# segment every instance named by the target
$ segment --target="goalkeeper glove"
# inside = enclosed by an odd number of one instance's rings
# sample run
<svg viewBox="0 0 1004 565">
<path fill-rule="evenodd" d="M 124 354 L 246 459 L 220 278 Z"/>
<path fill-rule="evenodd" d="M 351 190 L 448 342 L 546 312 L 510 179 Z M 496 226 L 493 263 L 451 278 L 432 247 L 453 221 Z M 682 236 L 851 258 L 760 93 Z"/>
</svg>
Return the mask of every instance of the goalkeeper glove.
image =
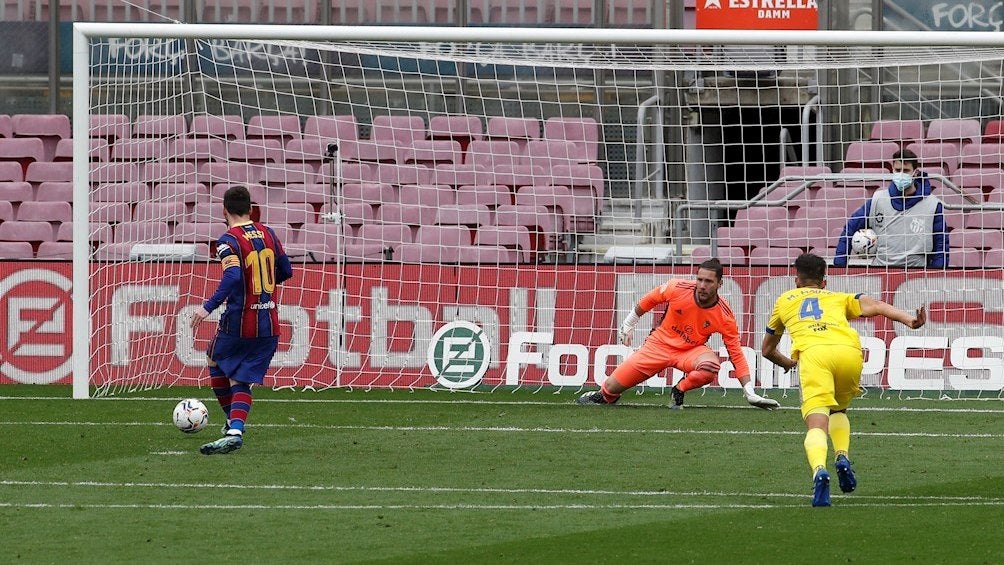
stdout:
<svg viewBox="0 0 1004 565">
<path fill-rule="evenodd" d="M 635 327 L 639 319 L 633 308 L 630 313 L 619 328 L 618 333 L 618 341 L 626 346 L 630 346 L 633 339 L 633 335 Z"/>
<path fill-rule="evenodd" d="M 766 410 L 775 410 L 780 406 L 777 401 L 763 397 L 755 393 L 752 382 L 750 379 L 743 387 L 746 399 L 750 405 Z"/>
</svg>

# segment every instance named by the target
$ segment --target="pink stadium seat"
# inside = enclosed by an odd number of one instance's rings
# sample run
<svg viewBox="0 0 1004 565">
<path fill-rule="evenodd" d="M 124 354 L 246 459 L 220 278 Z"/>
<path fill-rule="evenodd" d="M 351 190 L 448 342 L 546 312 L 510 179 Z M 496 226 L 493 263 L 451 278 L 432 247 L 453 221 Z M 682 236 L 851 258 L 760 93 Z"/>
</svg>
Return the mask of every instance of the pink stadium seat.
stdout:
<svg viewBox="0 0 1004 565">
<path fill-rule="evenodd" d="M 517 251 L 501 246 L 492 246 L 477 245 L 473 246 L 460 247 L 458 251 L 457 262 L 464 264 L 509 264 L 523 262 Z"/>
<path fill-rule="evenodd" d="M 41 139 L 35 138 L 14 138 L 12 139 L 0 138 L 0 161 L 14 161 L 21 164 L 23 170 L 26 170 L 29 164 L 36 161 L 43 161 L 48 160 L 45 152 L 45 148 Z"/>
<path fill-rule="evenodd" d="M 93 257 L 99 261 L 129 261 L 131 252 L 135 242 L 128 242 L 126 243 L 108 243 L 98 246 Z"/>
<path fill-rule="evenodd" d="M 433 171 L 432 183 L 457 187 L 465 185 L 491 184 L 493 176 L 483 165 L 463 164 L 454 164 L 448 163 L 444 164 L 436 165 Z"/>
<path fill-rule="evenodd" d="M 964 227 L 971 229 L 990 229 L 999 230 L 1004 229 L 1004 213 L 998 210 L 987 210 L 985 211 L 978 211 L 970 212 L 966 214 Z"/>
<path fill-rule="evenodd" d="M 138 164 L 127 162 L 121 162 L 119 163 L 96 163 L 91 165 L 90 176 L 90 184 L 96 184 L 114 182 L 128 182 L 135 181 L 139 176 L 140 170 Z"/>
<path fill-rule="evenodd" d="M 179 138 L 169 142 L 166 150 L 165 159 L 195 163 L 197 165 L 211 161 L 216 157 L 224 153 L 224 141 L 220 139 L 194 138 Z"/>
<path fill-rule="evenodd" d="M 45 156 L 44 160 L 51 161 L 55 153 L 56 146 L 61 139 L 72 137 L 69 117 L 64 114 L 43 114 L 39 115 L 27 114 L 12 115 L 13 132 L 14 138 L 37 138 L 43 141 Z"/>
<path fill-rule="evenodd" d="M 22 202 L 17 211 L 17 219 L 24 221 L 65 222 L 72 221 L 72 210 L 69 202 L 37 201 Z"/>
<path fill-rule="evenodd" d="M 0 138 L 9 138 L 13 137 L 13 125 L 12 120 L 10 115 L 6 114 L 0 114 Z"/>
<path fill-rule="evenodd" d="M 325 140 L 317 138 L 305 138 L 303 139 L 293 139 L 288 142 L 285 147 L 285 159 L 286 163 L 300 163 L 309 164 L 315 172 L 320 168 L 325 159 L 326 148 L 329 142 Z"/>
<path fill-rule="evenodd" d="M 950 237 L 951 247 L 972 248 L 983 250 L 996 249 L 1004 249 L 1004 232 L 993 229 L 988 230 L 978 229 L 956 229 L 951 232 Z"/>
<path fill-rule="evenodd" d="M 205 185 L 198 183 L 189 182 L 185 183 L 159 183 L 154 185 L 151 191 L 151 197 L 154 202 L 176 201 L 186 204 L 193 204 L 199 200 L 209 200 L 209 192 Z"/>
<path fill-rule="evenodd" d="M 319 10 L 320 3 L 316 0 L 273 0 L 261 3 L 257 21 L 265 23 L 278 24 L 319 24 Z"/>
<path fill-rule="evenodd" d="M 0 241 L 0 259 L 6 260 L 29 259 L 34 259 L 35 257 L 31 243 L 24 241 Z"/>
<path fill-rule="evenodd" d="M 451 205 L 443 205 L 437 208 L 434 224 L 441 225 L 453 225 L 466 226 L 473 229 L 492 224 L 492 216 L 490 211 L 486 205 L 470 204 L 453 204 Z"/>
<path fill-rule="evenodd" d="M 301 256 L 307 260 L 324 262 L 337 260 L 339 251 L 347 243 L 346 238 L 342 233 L 343 227 L 332 224 L 306 224 L 303 228 L 299 243 L 283 243 L 286 253 L 292 257 Z"/>
<path fill-rule="evenodd" d="M 922 143 L 910 143 L 907 148 L 915 153 L 918 158 L 919 168 L 929 171 L 933 167 L 939 167 L 945 169 L 950 174 L 959 167 L 961 158 L 961 152 L 958 145 L 949 143 L 931 142 L 926 142 Z"/>
<path fill-rule="evenodd" d="M 302 138 L 299 117 L 291 114 L 281 115 L 255 115 L 250 117 L 247 125 L 246 134 L 247 139 L 266 139 L 277 140 L 283 146 L 292 139 Z"/>
<path fill-rule="evenodd" d="M 768 233 L 766 229 L 758 226 L 750 227 L 745 227 L 735 226 L 733 227 L 718 227 L 715 233 L 716 241 L 718 248 L 727 247 L 735 247 L 747 250 L 759 246 L 766 246 Z"/>
<path fill-rule="evenodd" d="M 262 208 L 260 214 L 261 221 L 269 225 L 278 224 L 301 225 L 307 223 L 316 223 L 316 215 L 312 206 L 306 203 L 288 203 L 284 205 L 274 204 Z"/>
<path fill-rule="evenodd" d="M 423 119 L 417 116 L 380 115 L 373 117 L 369 140 L 374 141 L 388 141 L 403 145 L 410 145 L 419 140 L 425 140 L 428 136 Z"/>
<path fill-rule="evenodd" d="M 798 248 L 804 252 L 813 247 L 826 248 L 829 244 L 829 239 L 828 235 L 822 227 L 808 226 L 810 227 L 777 227 L 773 229 L 768 240 L 768 247 L 781 247 Z"/>
<path fill-rule="evenodd" d="M 362 202 L 344 202 L 336 206 L 329 203 L 321 206 L 318 225 L 334 225 L 325 223 L 324 218 L 327 215 L 340 212 L 343 225 L 347 226 L 346 237 L 353 237 L 361 226 L 368 223 L 374 223 L 376 219 L 373 206 L 368 203 Z M 307 229 L 313 224 L 306 224 L 302 227 L 303 231 Z"/>
<path fill-rule="evenodd" d="M 876 168 L 880 167 L 891 171 L 892 155 L 900 148 L 896 143 L 888 142 L 851 142 L 848 147 L 844 162 L 844 167 L 857 167 Z"/>
<path fill-rule="evenodd" d="M 90 138 L 88 141 L 89 145 L 89 149 L 88 153 L 90 161 L 108 161 L 110 157 L 110 148 L 109 144 L 106 140 L 98 138 Z M 53 160 L 58 162 L 69 161 L 73 160 L 73 139 L 62 139 L 57 144 Z"/>
<path fill-rule="evenodd" d="M 432 169 L 425 166 L 416 164 L 410 165 L 400 165 L 383 163 L 378 165 L 376 175 L 379 182 L 395 185 L 414 184 L 431 184 L 432 176 Z"/>
<path fill-rule="evenodd" d="M 545 170 L 541 166 L 521 165 L 512 166 L 500 165 L 493 170 L 493 183 L 500 185 L 505 185 L 514 191 L 519 187 L 552 182 L 552 178 L 549 174 L 545 174 Z"/>
<path fill-rule="evenodd" d="M 182 222 L 187 221 L 188 215 L 186 204 L 180 201 L 162 202 L 164 201 L 147 201 L 137 203 L 133 215 L 133 221 L 139 222 L 146 221 L 162 221 L 172 225 Z"/>
<path fill-rule="evenodd" d="M 196 223 L 218 223 L 224 221 L 224 209 L 221 199 L 216 201 L 206 201 L 196 202 L 193 206 L 192 212 L 190 216 L 190 221 Z"/>
<path fill-rule="evenodd" d="M 114 143 L 118 140 L 123 139 L 127 139 L 131 137 L 131 123 L 129 117 L 123 114 L 94 114 L 90 116 L 89 131 L 89 137 L 103 139 L 109 143 Z"/>
<path fill-rule="evenodd" d="M 4 200 L 0 200 L 0 222 L 14 219 L 14 209 L 12 203 Z"/>
<path fill-rule="evenodd" d="M 436 208 L 440 206 L 456 204 L 456 192 L 448 187 L 442 185 L 420 184 L 410 184 L 400 186 L 399 191 L 399 200 L 401 204 L 411 206 Z"/>
<path fill-rule="evenodd" d="M 570 190 L 566 186 L 552 185 L 531 185 L 518 188 L 515 197 L 515 205 L 532 206 L 543 206 L 552 212 L 555 216 L 555 225 L 560 226 L 561 231 L 570 232 L 575 231 L 575 219 L 593 218 L 594 204 L 590 198 L 574 198 Z"/>
<path fill-rule="evenodd" d="M 525 152 L 515 141 L 501 140 L 488 140 L 484 141 L 472 141 L 467 151 L 466 163 L 480 166 L 488 170 L 493 170 L 500 166 L 516 166 L 523 163 L 525 156 Z"/>
<path fill-rule="evenodd" d="M 179 162 L 162 161 L 149 163 L 142 166 L 140 176 L 137 180 L 152 184 L 164 182 L 173 182 L 177 183 L 190 182 L 194 182 L 197 176 L 197 168 L 195 163 L 189 162 Z"/>
<path fill-rule="evenodd" d="M 396 259 L 396 251 L 401 245 L 412 242 L 413 236 L 411 228 L 406 224 L 376 223 L 366 223 L 360 228 L 354 241 L 345 245 L 345 258 L 349 261 L 381 261 L 385 259 Z"/>
<path fill-rule="evenodd" d="M 652 27 L 652 14 L 651 16 L 652 3 L 647 0 L 609 0 L 608 5 L 608 23 L 612 26 L 635 27 Z"/>
<path fill-rule="evenodd" d="M 572 142 L 548 140 L 528 141 L 527 148 L 527 153 L 523 164 L 541 167 L 546 173 L 551 171 L 558 166 L 567 166 L 587 160 L 584 149 Z"/>
<path fill-rule="evenodd" d="M 964 193 L 969 194 L 982 199 L 984 195 L 988 195 L 994 191 L 1004 187 L 1004 171 L 1000 168 L 958 168 L 949 180 L 962 189 Z"/>
<path fill-rule="evenodd" d="M 852 186 L 861 187 L 871 191 L 887 188 L 891 180 L 890 171 L 883 167 L 846 167 L 841 170 L 839 174 L 846 177 L 833 183 L 837 186 L 841 186 L 848 187 Z"/>
<path fill-rule="evenodd" d="M 15 203 L 35 200 L 31 185 L 26 182 L 0 182 L 0 200 Z"/>
<path fill-rule="evenodd" d="M 266 205 L 270 205 L 277 202 L 300 203 L 306 203 L 318 206 L 327 202 L 331 199 L 330 190 L 330 186 L 326 183 L 292 183 L 285 186 L 284 190 L 269 190 L 266 196 Z"/>
<path fill-rule="evenodd" d="M 517 144 L 521 152 L 525 150 L 527 142 L 541 139 L 541 126 L 540 121 L 534 118 L 521 118 L 493 117 L 488 119 L 485 140 L 513 141 Z"/>
<path fill-rule="evenodd" d="M 92 201 L 126 202 L 130 203 L 150 201 L 150 189 L 147 184 L 140 182 L 117 182 L 115 183 L 103 183 L 94 188 L 91 195 Z"/>
<path fill-rule="evenodd" d="M 73 249 L 74 247 L 72 242 L 58 241 L 40 242 L 36 258 L 42 260 L 71 260 L 73 257 Z"/>
<path fill-rule="evenodd" d="M 221 202 L 226 191 L 233 186 L 241 185 L 245 187 L 249 190 L 252 200 L 252 204 L 257 205 L 267 201 L 267 190 L 263 185 L 252 183 L 216 183 L 210 189 L 210 200 L 213 201 L 217 200 Z"/>
<path fill-rule="evenodd" d="M 198 169 L 195 179 L 198 182 L 208 185 L 223 183 L 246 183 L 258 178 L 261 170 L 260 166 L 244 162 L 231 163 L 229 162 L 210 162 L 201 164 Z"/>
<path fill-rule="evenodd" d="M 795 259 L 805 251 L 803 249 L 795 248 L 769 247 L 757 247 L 750 252 L 748 260 L 750 266 L 782 266 L 789 267 L 793 264 Z"/>
<path fill-rule="evenodd" d="M 197 115 L 192 119 L 191 134 L 192 137 L 203 137 L 216 138 L 228 141 L 241 139 L 245 139 L 246 135 L 244 122 L 241 116 L 237 115 Z"/>
<path fill-rule="evenodd" d="M 399 203 L 387 203 L 380 206 L 376 213 L 376 221 L 383 223 L 404 224 L 415 226 L 434 223 L 436 208 L 425 206 L 404 205 Z"/>
<path fill-rule="evenodd" d="M 740 247 L 723 247 L 719 246 L 716 251 L 716 255 L 723 265 L 736 266 L 746 265 L 746 253 L 744 249 Z M 691 257 L 691 263 L 697 265 L 713 257 L 709 246 L 698 246 L 693 249 Z"/>
<path fill-rule="evenodd" d="M 503 185 L 462 185 L 457 190 L 457 204 L 473 204 L 486 205 L 491 211 L 502 205 L 509 205 L 513 204 L 513 195 L 509 188 Z"/>
<path fill-rule="evenodd" d="M 825 230 L 827 237 L 831 237 L 840 233 L 844 227 L 847 220 L 845 208 L 841 207 L 827 206 L 818 206 L 814 205 L 809 207 L 804 207 L 797 210 L 794 217 L 790 222 L 791 227 L 799 227 L 803 228 L 814 227 L 820 227 Z"/>
<path fill-rule="evenodd" d="M 48 181 L 55 182 L 67 182 L 72 180 L 72 162 L 32 162 L 28 167 L 26 171 L 24 180 L 35 185 Z M 2 166 L 7 163 L 0 163 L 0 170 Z"/>
<path fill-rule="evenodd" d="M 385 183 L 347 183 L 342 185 L 341 190 L 342 201 L 345 203 L 366 203 L 378 206 L 386 203 L 399 202 L 396 190 L 392 185 Z"/>
<path fill-rule="evenodd" d="M 953 245 L 949 252 L 949 266 L 957 268 L 984 268 L 983 254 L 980 250 L 971 248 L 956 247 Z"/>
<path fill-rule="evenodd" d="M 0 162 L 0 182 L 20 182 L 25 180 L 26 171 L 22 169 L 21 164 L 14 162 Z M 38 163 L 33 163 L 29 165 L 29 170 L 34 165 Z"/>
<path fill-rule="evenodd" d="M 154 161 L 163 157 L 166 153 L 167 146 L 164 140 L 160 138 L 130 138 L 132 139 L 121 140 L 112 145 L 111 150 L 111 160 L 116 161 L 130 161 L 137 162 Z"/>
<path fill-rule="evenodd" d="M 983 258 L 983 266 L 986 268 L 1004 268 L 1004 249 L 992 249 L 985 252 Z"/>
<path fill-rule="evenodd" d="M 1004 143 L 1004 121 L 1000 120 L 991 120 L 986 123 L 982 140 L 983 143 L 993 143 L 995 144 Z"/>
<path fill-rule="evenodd" d="M 934 119 L 929 123 L 925 140 L 931 142 L 945 142 L 960 145 L 978 142 L 982 136 L 981 126 L 979 120 L 973 119 Z"/>
<path fill-rule="evenodd" d="M 35 243 L 54 240 L 54 236 L 55 232 L 52 224 L 47 221 L 31 221 L 10 220 L 0 223 L 0 241 L 18 241 Z"/>
<path fill-rule="evenodd" d="M 41 182 L 38 187 L 35 196 L 36 201 L 54 201 L 73 202 L 73 182 Z"/>
<path fill-rule="evenodd" d="M 583 161 L 594 162 L 598 161 L 598 155 L 600 132 L 599 124 L 592 118 L 586 117 L 580 118 L 552 117 L 545 120 L 543 139 L 553 141 L 563 141 L 572 142 L 577 148 L 577 155 L 579 151 L 584 156 Z"/>
<path fill-rule="evenodd" d="M 399 247 L 397 259 L 403 262 L 431 262 L 454 263 L 459 261 L 459 248 L 472 246 L 472 239 L 470 230 L 464 227 L 456 226 L 423 225 L 419 227 L 413 243 L 404 243 Z"/>
<path fill-rule="evenodd" d="M 449 115 L 440 115 L 431 118 L 429 124 L 430 140 L 453 140 L 459 143 L 462 152 L 466 152 L 470 142 L 483 139 L 484 131 L 480 118 L 473 116 Z"/>
<path fill-rule="evenodd" d="M 495 221 L 497 226 L 523 226 L 528 228 L 535 253 L 545 253 L 553 249 L 552 244 L 557 238 L 558 230 L 554 223 L 553 217 L 545 207 L 539 206 L 501 205 L 495 211 Z"/>
<path fill-rule="evenodd" d="M 134 137 L 176 137 L 188 135 L 188 125 L 184 115 L 139 115 L 133 124 L 132 133 Z"/>
<path fill-rule="evenodd" d="M 89 222 L 118 223 L 131 221 L 132 217 L 132 211 L 130 205 L 125 202 L 97 201 L 91 203 L 89 211 Z"/>
<path fill-rule="evenodd" d="M 828 186 L 820 189 L 815 193 L 814 204 L 830 207 L 840 207 L 844 209 L 847 217 L 871 198 L 871 192 L 860 186 Z"/>
<path fill-rule="evenodd" d="M 764 230 L 763 237 L 765 237 L 774 227 L 787 226 L 789 218 L 787 209 L 780 207 L 769 207 L 758 206 L 749 208 L 737 210 L 733 227 L 741 228 L 749 228 L 758 227 Z"/>
<path fill-rule="evenodd" d="M 519 225 L 517 226 L 482 226 L 476 231 L 474 245 L 500 246 L 517 252 L 520 262 L 532 262 L 534 248 L 529 230 L 526 226 Z"/>
<path fill-rule="evenodd" d="M 400 162 L 407 164 L 420 164 L 432 167 L 441 164 L 454 164 L 462 162 L 462 154 L 460 142 L 452 140 L 419 140 L 414 142 L 409 146 L 403 146 L 399 148 L 398 155 Z"/>
<path fill-rule="evenodd" d="M 555 9 L 555 23 L 562 25 L 588 26 L 594 24 L 593 9 L 594 0 L 559 0 Z"/>
<path fill-rule="evenodd" d="M 960 166 L 970 168 L 986 168 L 1001 169 L 1004 165 L 1004 145 L 1000 144 L 985 144 L 975 143 L 966 145 L 962 149 L 961 161 Z"/>
<path fill-rule="evenodd" d="M 77 21 L 92 21 L 91 3 L 83 0 L 66 0 L 59 3 L 59 20 L 68 22 Z M 49 21 L 52 2 L 48 0 L 40 0 L 36 2 L 18 2 L 18 6 L 27 10 L 21 10 L 17 19 L 45 22 Z"/>
<path fill-rule="evenodd" d="M 903 145 L 922 140 L 924 126 L 922 120 L 879 120 L 873 123 L 869 139 L 871 141 L 890 141 L 898 144 Z"/>
<path fill-rule="evenodd" d="M 354 115 L 337 115 L 335 116 L 312 116 L 307 118 L 304 126 L 303 137 L 307 139 L 316 138 L 325 142 L 346 141 L 355 141 L 359 139 L 356 119 Z"/>
<path fill-rule="evenodd" d="M 360 140 L 358 141 L 344 141 L 339 144 L 339 154 L 341 159 L 348 161 L 358 161 L 378 163 L 392 163 L 397 161 L 398 157 L 398 148 L 396 144 L 387 142 L 387 140 L 377 141 Z"/>
<path fill-rule="evenodd" d="M 171 237 L 172 231 L 167 222 L 161 221 L 128 221 L 117 224 L 113 229 L 113 243 L 157 243 L 170 241 Z"/>
<path fill-rule="evenodd" d="M 485 10 L 487 10 L 487 19 L 482 23 L 497 24 L 522 25 L 543 24 L 553 22 L 553 9 L 549 3 L 540 4 L 532 0 L 493 0 L 482 6 L 482 18 Z M 477 0 L 471 3 L 472 7 Z"/>
<path fill-rule="evenodd" d="M 599 166 L 588 164 L 575 164 L 571 165 L 559 165 L 554 168 L 552 181 L 554 184 L 568 186 L 575 196 L 587 196 L 595 200 L 595 211 L 598 215 L 602 211 L 605 195 L 603 171 Z"/>
<path fill-rule="evenodd" d="M 830 167 L 821 166 L 788 166 L 782 168 L 779 175 L 780 184 L 768 191 L 769 185 L 761 189 L 761 193 L 766 192 L 765 198 L 770 201 L 779 201 L 791 196 L 787 201 L 787 207 L 794 208 L 808 205 L 817 198 L 816 194 L 820 188 L 832 185 L 825 181 L 809 181 L 801 177 L 809 177 L 831 173 Z"/>
<path fill-rule="evenodd" d="M 282 187 L 288 184 L 295 183 L 314 183 L 316 176 L 315 170 L 311 165 L 302 163 L 285 163 L 280 165 L 268 166 L 260 170 L 256 182 L 264 185 L 268 187 Z"/>
<path fill-rule="evenodd" d="M 283 161 L 283 148 L 281 143 L 274 139 L 248 139 L 229 141 L 224 148 L 224 154 L 215 156 L 216 160 L 245 162 L 258 165 Z"/>
<path fill-rule="evenodd" d="M 372 10 L 368 2 L 364 0 L 342 0 L 341 2 L 331 2 L 331 15 L 330 20 L 333 25 L 345 25 L 358 24 L 372 21 L 372 16 L 368 13 Z"/>
<path fill-rule="evenodd" d="M 272 229 L 276 236 L 283 245 L 299 243 L 299 229 L 297 229 L 288 224 L 281 222 L 262 222 Z"/>
</svg>

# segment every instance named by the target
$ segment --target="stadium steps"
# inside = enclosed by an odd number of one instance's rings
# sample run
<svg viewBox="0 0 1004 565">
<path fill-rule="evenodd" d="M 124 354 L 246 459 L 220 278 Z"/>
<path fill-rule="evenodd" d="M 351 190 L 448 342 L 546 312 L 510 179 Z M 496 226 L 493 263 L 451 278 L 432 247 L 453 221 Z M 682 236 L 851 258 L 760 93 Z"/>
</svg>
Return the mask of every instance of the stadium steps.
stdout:
<svg viewBox="0 0 1004 565">
<path fill-rule="evenodd" d="M 583 254 L 595 256 L 598 261 L 602 261 L 605 254 L 611 247 L 667 245 L 668 215 L 666 211 L 666 202 L 658 200 L 646 200 L 638 201 L 628 198 L 610 198 L 603 213 L 602 220 L 595 233 L 582 235 L 577 248 L 581 260 Z M 635 218 L 635 209 L 637 205 L 641 205 L 641 221 Z"/>
</svg>

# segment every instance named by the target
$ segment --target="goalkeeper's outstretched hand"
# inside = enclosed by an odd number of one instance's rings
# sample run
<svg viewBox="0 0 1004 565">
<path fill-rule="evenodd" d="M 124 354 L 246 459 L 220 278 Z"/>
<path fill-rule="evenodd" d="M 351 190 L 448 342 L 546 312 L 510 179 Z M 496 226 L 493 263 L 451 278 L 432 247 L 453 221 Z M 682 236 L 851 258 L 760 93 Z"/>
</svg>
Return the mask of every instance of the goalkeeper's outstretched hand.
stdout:
<svg viewBox="0 0 1004 565">
<path fill-rule="evenodd" d="M 758 408 L 766 410 L 774 410 L 780 407 L 780 404 L 775 400 L 759 396 L 755 394 L 746 397 L 749 404 Z"/>
</svg>

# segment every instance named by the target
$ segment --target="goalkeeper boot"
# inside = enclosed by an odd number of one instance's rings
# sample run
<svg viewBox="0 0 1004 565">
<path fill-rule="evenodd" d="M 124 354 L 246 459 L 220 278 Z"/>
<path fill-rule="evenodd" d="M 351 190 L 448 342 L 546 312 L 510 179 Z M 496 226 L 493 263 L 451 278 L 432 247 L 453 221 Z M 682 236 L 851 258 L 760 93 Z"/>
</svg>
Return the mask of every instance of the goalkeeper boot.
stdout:
<svg viewBox="0 0 1004 565">
<path fill-rule="evenodd" d="M 241 435 L 225 435 L 224 437 L 209 443 L 205 444 L 200 447 L 200 452 L 205 455 L 224 454 L 239 450 L 243 444 L 243 440 Z"/>
<path fill-rule="evenodd" d="M 670 409 L 683 409 L 684 397 L 685 393 L 681 391 L 674 385 L 671 389 L 671 393 L 673 401 L 669 406 Z"/>
<path fill-rule="evenodd" d="M 582 405 L 603 405 L 614 404 L 605 400 L 603 393 L 599 390 L 596 391 L 586 392 L 574 399 L 576 403 Z"/>
<path fill-rule="evenodd" d="M 221 435 L 226 436 L 230 429 L 230 423 L 229 419 L 227 419 L 221 428 Z"/>
<path fill-rule="evenodd" d="M 842 492 L 847 493 L 853 492 L 856 488 L 857 483 L 855 475 L 850 462 L 846 455 L 842 454 L 837 456 L 835 465 L 838 478 L 839 486 Z"/>
<path fill-rule="evenodd" d="M 829 484 L 830 480 L 829 474 L 825 468 L 820 467 L 815 474 L 813 484 L 813 492 L 812 507 L 827 507 L 831 505 Z"/>
</svg>

